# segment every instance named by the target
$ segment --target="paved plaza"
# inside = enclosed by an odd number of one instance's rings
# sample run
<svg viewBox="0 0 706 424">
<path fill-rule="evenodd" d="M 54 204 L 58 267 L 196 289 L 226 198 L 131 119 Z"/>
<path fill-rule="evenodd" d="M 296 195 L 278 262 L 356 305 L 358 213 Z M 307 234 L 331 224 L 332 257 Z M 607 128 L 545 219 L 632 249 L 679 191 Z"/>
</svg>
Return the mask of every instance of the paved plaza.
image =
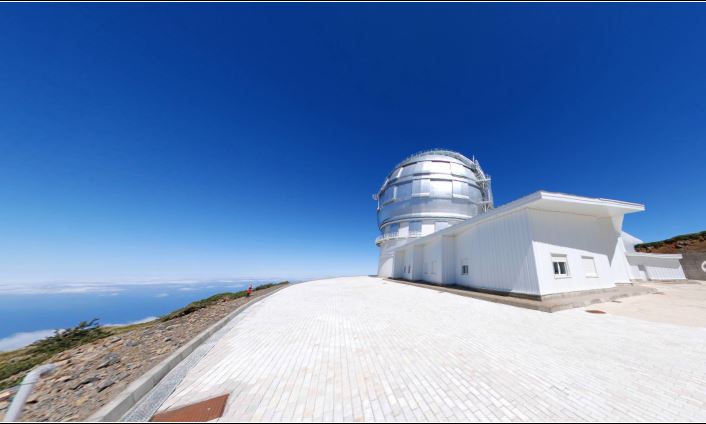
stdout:
<svg viewBox="0 0 706 424">
<path fill-rule="evenodd" d="M 587 314 L 583 308 L 549 314 L 369 277 L 352 277 L 314 281 L 287 287 L 247 309 L 204 357 L 192 368 L 159 410 L 168 410 L 224 394 L 230 394 L 222 421 L 652 421 L 706 421 L 706 328 L 654 322 L 610 314 Z"/>
</svg>

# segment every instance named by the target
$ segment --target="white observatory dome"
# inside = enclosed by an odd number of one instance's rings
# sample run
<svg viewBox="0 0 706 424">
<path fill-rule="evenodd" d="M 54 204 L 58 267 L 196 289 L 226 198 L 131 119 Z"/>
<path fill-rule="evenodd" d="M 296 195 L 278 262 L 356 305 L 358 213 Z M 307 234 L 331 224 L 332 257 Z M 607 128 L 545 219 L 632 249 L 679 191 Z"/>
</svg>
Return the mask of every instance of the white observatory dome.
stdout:
<svg viewBox="0 0 706 424">
<path fill-rule="evenodd" d="M 492 208 L 493 204 L 489 178 L 482 170 L 477 160 L 468 158 L 459 153 L 446 150 L 431 150 L 418 153 L 409 157 L 397 165 L 387 177 L 377 194 L 373 196 L 378 202 L 377 212 L 378 224 L 381 234 L 375 242 L 381 244 L 396 239 L 422 236 L 471 218 Z"/>
</svg>

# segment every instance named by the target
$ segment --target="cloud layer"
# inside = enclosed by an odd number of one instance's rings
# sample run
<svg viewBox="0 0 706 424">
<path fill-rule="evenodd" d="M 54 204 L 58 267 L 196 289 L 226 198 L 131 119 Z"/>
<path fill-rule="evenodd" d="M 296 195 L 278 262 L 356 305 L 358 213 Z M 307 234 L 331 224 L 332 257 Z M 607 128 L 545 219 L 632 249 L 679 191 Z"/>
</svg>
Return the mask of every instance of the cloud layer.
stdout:
<svg viewBox="0 0 706 424">
<path fill-rule="evenodd" d="M 55 329 L 43 329 L 45 330 L 40 330 L 28 332 L 20 332 L 0 339 L 0 351 L 8 351 L 20 348 L 28 345 L 38 340 L 45 338 L 54 334 Z"/>
</svg>

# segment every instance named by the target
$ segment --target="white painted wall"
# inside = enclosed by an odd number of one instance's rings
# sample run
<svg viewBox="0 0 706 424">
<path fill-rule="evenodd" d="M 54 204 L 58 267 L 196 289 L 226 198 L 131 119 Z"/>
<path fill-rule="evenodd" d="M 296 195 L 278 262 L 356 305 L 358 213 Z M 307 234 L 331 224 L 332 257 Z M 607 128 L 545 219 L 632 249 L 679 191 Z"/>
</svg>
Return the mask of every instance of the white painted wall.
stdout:
<svg viewBox="0 0 706 424">
<path fill-rule="evenodd" d="M 629 262 L 627 263 L 629 264 L 630 276 L 631 280 L 646 281 L 647 277 L 646 273 L 643 269 L 642 270 L 638 264 L 633 264 Z"/>
<path fill-rule="evenodd" d="M 425 235 L 432 234 L 435 230 L 435 225 L 433 220 L 423 220 L 422 223 L 422 234 Z"/>
<path fill-rule="evenodd" d="M 626 253 L 627 252 L 635 252 L 635 250 L 634 246 L 637 244 L 643 243 L 643 241 L 630 234 L 623 231 L 621 234 L 621 238 L 622 238 Z"/>
<path fill-rule="evenodd" d="M 643 279 L 656 280 L 681 280 L 686 278 L 679 259 L 666 257 L 642 256 L 630 256 L 627 258 L 632 270 L 637 270 L 639 276 L 644 276 Z"/>
<path fill-rule="evenodd" d="M 423 259 L 424 247 L 420 245 L 421 246 L 413 246 L 412 248 L 413 254 L 411 280 L 423 280 Z"/>
<path fill-rule="evenodd" d="M 648 279 L 653 280 L 680 280 L 687 279 L 678 260 L 671 260 L 658 266 L 646 266 L 645 271 Z"/>
<path fill-rule="evenodd" d="M 619 244 L 623 246 L 619 239 L 620 231 L 615 231 L 614 224 L 610 219 L 600 219 L 591 216 L 541 210 L 528 209 L 533 249 L 537 267 L 536 272 L 539 283 L 539 294 L 544 295 L 556 293 L 606 288 L 613 287 L 615 271 L 611 265 Z M 566 255 L 568 263 L 569 277 L 558 277 L 554 275 L 552 264 L 552 254 Z M 593 257 L 598 277 L 587 276 L 584 271 L 582 257 Z M 629 281 L 626 265 L 620 265 L 625 267 L 625 282 Z"/>
<path fill-rule="evenodd" d="M 390 254 L 386 255 L 381 254 L 379 259 L 378 270 L 378 277 L 394 277 L 394 256 Z"/>
<path fill-rule="evenodd" d="M 676 279 L 685 278 L 678 261 L 667 265 L 663 262 L 645 265 L 643 271 L 635 264 L 629 263 L 625 252 L 633 247 L 623 239 L 622 230 L 623 215 L 602 218 L 565 211 L 553 211 L 528 207 L 488 216 L 474 225 L 466 225 L 455 231 L 448 231 L 422 238 L 417 242 L 406 240 L 387 242 L 381 250 L 380 275 L 441 284 L 457 284 L 480 289 L 536 295 L 543 295 L 614 287 L 615 283 L 627 282 L 642 275 L 653 279 Z M 553 275 L 552 254 L 566 255 L 570 275 L 565 277 Z M 584 267 L 588 257 L 595 266 L 596 275 L 588 275 Z M 433 221 L 423 221 L 423 231 L 433 231 Z M 468 265 L 468 275 L 461 274 L 463 264 Z"/>
<path fill-rule="evenodd" d="M 441 261 L 440 265 L 441 269 L 441 282 L 447 284 L 456 282 L 455 271 L 457 260 L 455 252 L 456 250 L 456 237 L 452 235 L 450 236 L 442 236 L 441 241 Z"/>
<path fill-rule="evenodd" d="M 442 241 L 440 237 L 435 237 L 428 243 L 424 244 L 422 256 L 423 260 L 423 274 L 421 279 L 425 281 L 440 284 L 444 283 L 442 279 L 443 275 L 442 270 Z"/>
<path fill-rule="evenodd" d="M 534 260 L 526 210 L 520 210 L 496 217 L 466 230 L 455 237 L 453 280 L 448 282 L 475 288 L 529 294 L 538 294 L 537 275 L 534 268 Z M 461 275 L 461 265 L 464 260 L 469 266 L 469 273 L 465 276 Z"/>
</svg>

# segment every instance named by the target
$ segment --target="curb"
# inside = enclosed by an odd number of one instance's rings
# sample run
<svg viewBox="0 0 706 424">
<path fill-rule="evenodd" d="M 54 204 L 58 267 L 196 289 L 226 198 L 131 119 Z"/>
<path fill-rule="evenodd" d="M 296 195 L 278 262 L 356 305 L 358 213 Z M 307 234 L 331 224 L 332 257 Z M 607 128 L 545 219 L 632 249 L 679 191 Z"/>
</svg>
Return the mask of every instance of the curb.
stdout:
<svg viewBox="0 0 706 424">
<path fill-rule="evenodd" d="M 586 293 L 592 297 L 579 300 L 569 301 L 557 304 L 543 303 L 551 300 L 540 300 L 528 299 L 511 295 L 512 294 L 496 295 L 492 294 L 470 288 L 465 288 L 447 287 L 433 283 L 421 282 L 412 282 L 404 280 L 382 277 L 384 281 L 407 285 L 420 288 L 433 290 L 484 301 L 548 313 L 552 313 L 570 309 L 580 308 L 592 305 L 592 304 L 601 303 L 623 298 L 643 295 L 653 293 L 657 291 L 656 289 L 640 286 L 643 290 L 630 293 L 613 293 L 602 290 L 598 290 L 592 293 Z M 565 299 L 570 299 L 570 296 L 566 296 Z"/>
<path fill-rule="evenodd" d="M 269 293 L 258 297 L 234 310 L 229 314 L 200 333 L 184 345 L 129 385 L 111 401 L 89 416 L 85 421 L 94 422 L 104 422 L 117 421 L 135 405 L 174 368 L 200 345 L 239 314 L 256 303 L 292 285 L 288 284 Z"/>
</svg>

